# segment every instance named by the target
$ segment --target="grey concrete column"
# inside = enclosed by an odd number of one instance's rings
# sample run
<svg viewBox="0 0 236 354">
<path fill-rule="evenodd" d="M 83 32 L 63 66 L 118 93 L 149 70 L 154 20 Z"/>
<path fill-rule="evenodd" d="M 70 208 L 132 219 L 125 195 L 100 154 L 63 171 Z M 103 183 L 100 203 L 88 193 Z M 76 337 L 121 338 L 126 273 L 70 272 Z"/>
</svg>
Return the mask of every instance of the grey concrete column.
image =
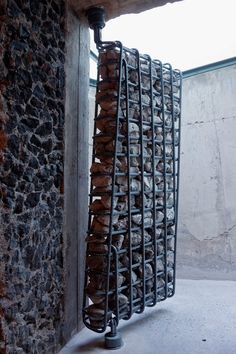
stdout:
<svg viewBox="0 0 236 354">
<path fill-rule="evenodd" d="M 87 19 L 82 17 L 78 18 L 69 7 L 67 13 L 66 44 L 66 61 L 65 65 L 66 79 L 65 125 L 65 179 L 64 183 L 65 187 L 65 210 L 64 233 L 65 284 L 65 321 L 64 337 L 67 341 L 76 331 L 82 327 L 82 310 L 85 240 L 87 228 L 88 202 L 88 134 L 89 126 L 88 99 L 89 77 L 89 35 Z"/>
</svg>

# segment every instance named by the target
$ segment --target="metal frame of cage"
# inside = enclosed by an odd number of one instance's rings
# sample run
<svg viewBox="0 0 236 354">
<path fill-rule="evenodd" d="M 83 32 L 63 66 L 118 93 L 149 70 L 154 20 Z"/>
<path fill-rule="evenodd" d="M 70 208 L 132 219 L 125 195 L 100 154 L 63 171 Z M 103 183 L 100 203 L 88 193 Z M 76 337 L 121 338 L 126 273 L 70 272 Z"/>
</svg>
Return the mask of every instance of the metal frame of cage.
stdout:
<svg viewBox="0 0 236 354">
<path fill-rule="evenodd" d="M 113 159 L 112 173 L 96 174 L 101 176 L 111 175 L 111 190 L 107 192 L 96 192 L 92 183 L 90 191 L 90 206 L 96 197 L 98 198 L 107 193 L 111 197 L 110 210 L 105 212 L 109 217 L 109 231 L 104 235 L 97 235 L 91 227 L 93 218 L 99 215 L 89 210 L 88 233 L 87 242 L 91 236 L 104 237 L 107 248 L 107 252 L 101 253 L 91 252 L 87 246 L 86 257 L 106 257 L 107 269 L 103 272 L 89 268 L 86 262 L 83 313 L 83 319 L 86 326 L 96 332 L 101 333 L 105 331 L 108 325 L 112 328 L 116 327 L 121 319 L 128 320 L 135 313 L 142 313 L 146 306 L 153 306 L 158 302 L 174 295 L 175 289 L 176 255 L 176 241 L 178 214 L 178 207 L 180 144 L 180 109 L 176 111 L 175 102 L 181 107 L 181 71 L 173 70 L 170 64 L 163 64 L 157 60 L 153 60 L 147 55 L 142 55 L 135 49 L 128 49 L 119 42 L 100 42 L 98 47 L 99 51 L 98 71 L 96 97 L 99 93 L 99 86 L 101 82 L 100 67 L 104 65 L 101 61 L 101 55 L 110 51 L 115 51 L 119 56 L 118 60 L 110 59 L 107 64 L 119 66 L 118 74 L 113 79 L 117 82 L 116 112 L 114 117 L 116 130 L 111 136 L 114 140 L 114 151 L 106 154 Z M 89 302 L 86 288 L 91 275 L 101 275 L 102 272 L 105 279 L 105 287 L 99 294 L 104 297 L 101 307 L 102 316 L 98 322 L 96 317 L 89 315 Z M 139 128 L 139 138 L 140 152 L 137 157 L 130 153 L 130 147 L 133 138 L 129 130 L 130 123 L 135 123 Z M 96 101 L 94 132 L 94 138 L 92 164 L 100 157 L 95 148 L 95 144 L 103 135 L 97 128 L 100 106 Z M 163 164 L 163 171 L 162 175 L 164 183 L 163 189 L 158 191 L 156 187 L 156 160 L 161 160 Z M 151 157 L 152 168 L 150 173 L 145 172 L 144 164 L 146 156 L 144 146 L 147 141 L 152 150 Z M 127 228 L 118 230 L 113 227 L 116 214 L 128 218 Z M 114 208 L 114 198 L 126 196 L 128 201 L 126 209 L 120 212 Z M 127 178 L 128 191 L 122 192 L 116 190 L 116 182 L 118 175 Z M 118 248 L 114 246 L 113 237 L 120 234 L 125 234 L 128 241 L 125 247 Z M 173 193 L 174 220 L 168 220 L 167 215 L 168 208 L 167 199 L 169 193 Z M 137 176 L 130 172 L 130 162 L 133 157 L 140 158 L 140 171 Z M 126 158 L 127 164 L 124 172 L 117 171 L 117 160 L 120 156 Z M 131 233 L 136 231 L 141 235 L 141 244 L 134 247 L 132 243 Z M 136 177 L 140 179 L 141 190 L 137 192 L 131 190 L 131 180 Z M 147 210 L 144 201 L 146 193 L 152 194 L 153 206 Z M 132 215 L 141 213 L 141 223 L 135 230 L 132 220 Z M 131 201 L 133 195 L 138 195 L 141 199 L 141 208 L 133 207 Z M 139 107 L 139 119 L 134 119 L 130 114 L 130 108 L 134 105 Z M 151 114 L 150 122 L 143 121 L 143 113 L 144 107 L 149 107 Z M 151 212 L 153 222 L 152 226 L 145 226 L 145 216 L 147 211 Z M 133 252 L 138 249 L 142 256 L 142 260 L 138 263 L 133 263 Z M 122 254 L 126 254 L 129 260 L 128 265 L 121 268 L 119 259 Z M 138 101 L 130 98 L 130 86 L 139 91 Z M 128 303 L 124 306 L 119 304 L 119 295 L 124 293 L 128 296 Z M 152 190 L 148 191 L 145 188 L 145 177 L 152 177 Z M 163 205 L 156 206 L 156 196 L 159 192 L 164 194 Z M 162 129 L 163 142 L 157 141 L 154 133 L 157 128 Z M 130 70 L 137 73 L 137 83 L 132 82 L 128 79 Z M 145 74 L 150 82 L 149 90 L 142 86 L 142 78 Z M 150 258 L 145 257 L 145 251 L 150 245 L 153 249 L 154 255 Z M 137 268 L 141 269 L 138 279 L 134 282 L 132 278 L 132 273 Z M 167 145 L 171 145 L 173 150 L 173 156 L 167 158 L 166 153 Z M 153 133 L 147 139 L 143 128 L 148 125 Z M 164 213 L 163 221 L 157 222 L 156 214 L 158 210 Z M 147 228 L 153 237 L 147 243 L 144 236 Z M 155 145 L 160 144 L 162 151 L 161 156 L 156 156 Z M 167 165 L 169 160 L 173 161 L 173 172 L 167 172 Z M 150 96 L 150 103 L 146 104 L 143 100 L 144 91 Z M 147 292 L 146 284 L 149 280 L 153 281 L 152 291 Z M 120 286 L 118 276 L 125 273 L 125 282 Z M 150 264 L 153 271 L 151 275 L 147 276 L 146 271 L 147 264 Z M 134 297 L 134 289 L 139 284 L 141 288 L 140 294 Z M 118 146 L 120 140 L 126 148 L 126 152 L 119 151 Z M 169 254 L 173 254 L 173 263 L 171 267 L 167 264 Z M 157 251 L 159 243 L 163 245 L 163 254 L 159 256 Z M 163 271 L 158 270 L 157 263 L 161 258 L 163 262 Z M 153 89 L 156 80 L 160 85 L 160 93 Z M 165 116 L 171 117 L 171 126 L 167 126 L 165 122 Z M 168 249 L 168 242 L 172 239 L 174 243 L 173 251 Z M 164 279 L 164 285 L 159 289 L 158 284 L 158 278 Z M 155 96 L 158 96 L 161 103 L 158 108 L 155 104 Z M 174 234 L 168 234 L 168 226 L 174 226 Z M 172 178 L 173 188 L 168 188 L 167 180 Z M 169 85 L 171 93 L 165 94 L 165 84 Z M 162 119 L 162 123 L 155 123 L 156 114 Z M 134 68 L 127 58 L 131 58 L 137 64 Z M 167 140 L 167 133 L 171 133 L 172 141 Z M 162 232 L 162 238 L 157 231 L 161 228 Z M 144 63 L 149 71 L 142 69 Z M 168 101 L 169 110 L 164 103 Z M 111 82 L 112 78 L 106 79 Z M 125 122 L 126 130 L 123 128 Z M 177 90 L 178 94 L 173 93 Z"/>
</svg>

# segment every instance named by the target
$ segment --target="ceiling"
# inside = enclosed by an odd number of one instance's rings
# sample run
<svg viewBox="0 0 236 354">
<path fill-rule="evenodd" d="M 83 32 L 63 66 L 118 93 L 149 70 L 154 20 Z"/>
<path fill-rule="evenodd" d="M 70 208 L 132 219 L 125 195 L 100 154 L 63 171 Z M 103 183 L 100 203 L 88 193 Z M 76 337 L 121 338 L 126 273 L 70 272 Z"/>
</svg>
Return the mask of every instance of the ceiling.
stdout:
<svg viewBox="0 0 236 354">
<path fill-rule="evenodd" d="M 80 14 L 85 13 L 88 8 L 95 6 L 100 6 L 104 7 L 106 14 L 106 20 L 114 18 L 124 14 L 133 13 L 139 13 L 143 11 L 148 10 L 152 8 L 164 5 L 168 3 L 171 3 L 182 0 L 114 0 L 110 1 L 106 0 L 68 0 L 69 5 L 74 9 L 76 13 Z"/>
</svg>

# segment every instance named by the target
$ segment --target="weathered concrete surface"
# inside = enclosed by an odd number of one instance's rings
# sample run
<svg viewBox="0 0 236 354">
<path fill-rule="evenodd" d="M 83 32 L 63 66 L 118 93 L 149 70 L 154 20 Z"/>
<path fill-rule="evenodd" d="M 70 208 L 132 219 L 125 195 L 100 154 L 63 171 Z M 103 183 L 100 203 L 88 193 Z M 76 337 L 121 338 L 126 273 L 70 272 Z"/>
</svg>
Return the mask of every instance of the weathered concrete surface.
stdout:
<svg viewBox="0 0 236 354">
<path fill-rule="evenodd" d="M 236 102 L 235 98 L 236 86 L 236 65 L 234 65 L 183 79 L 182 140 L 181 152 L 180 203 L 178 242 L 178 276 L 194 278 L 198 277 L 224 279 L 236 279 L 236 190 L 235 186 L 236 174 L 236 141 L 235 137 L 236 125 Z"/>
<path fill-rule="evenodd" d="M 233 295 L 236 291 L 236 282 L 224 281 L 202 281 L 178 280 L 176 294 L 174 297 L 156 305 L 156 307 L 148 309 L 141 315 L 134 315 L 129 322 L 121 321 L 119 328 L 122 334 L 125 345 L 120 349 L 115 351 L 116 353 L 129 354 L 133 353 L 138 354 L 216 354 L 228 353 L 232 354 L 236 352 L 236 338 L 235 334 L 236 322 L 236 299 Z M 71 340 L 59 354 L 94 353 L 106 354 L 109 352 L 103 349 L 103 335 L 95 333 L 85 328 Z"/>
<path fill-rule="evenodd" d="M 88 127 L 89 123 L 88 104 L 89 71 L 89 33 L 85 18 L 78 19 L 68 7 L 66 22 L 66 61 L 65 65 L 66 81 L 65 124 L 65 179 L 64 183 L 65 187 L 65 211 L 64 230 L 65 288 L 65 324 L 63 332 L 64 339 L 67 340 L 81 327 L 81 320 L 84 279 L 85 240 L 87 228 L 88 182 L 88 155 L 83 152 L 88 150 Z"/>
<path fill-rule="evenodd" d="M 90 86 L 89 91 L 89 130 L 89 167 L 91 166 L 92 160 L 92 147 L 93 141 L 92 136 L 93 138 L 94 124 L 95 105 L 95 101 L 96 89 L 97 88 Z"/>
<path fill-rule="evenodd" d="M 182 0 L 141 0 L 143 1 L 137 0 L 131 0 L 127 1 L 121 0 L 115 0 L 111 1 L 107 0 L 67 0 L 72 7 L 77 13 L 85 13 L 87 9 L 93 6 L 103 6 L 106 12 L 106 19 L 108 20 L 112 18 L 117 17 L 124 14 L 133 13 L 139 13 L 143 11 L 148 10 L 152 8 L 164 5 L 168 3 L 171 3 Z"/>
</svg>

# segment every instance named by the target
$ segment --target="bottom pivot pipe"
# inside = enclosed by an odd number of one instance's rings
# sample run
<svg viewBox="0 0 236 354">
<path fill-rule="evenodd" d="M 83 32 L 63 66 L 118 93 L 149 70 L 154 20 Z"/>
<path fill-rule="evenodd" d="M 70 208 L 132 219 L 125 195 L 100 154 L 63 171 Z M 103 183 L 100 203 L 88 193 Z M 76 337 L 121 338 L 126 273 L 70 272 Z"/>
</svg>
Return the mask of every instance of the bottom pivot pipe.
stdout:
<svg viewBox="0 0 236 354">
<path fill-rule="evenodd" d="M 117 330 L 117 324 L 115 319 L 112 319 L 110 324 L 111 330 L 110 332 L 105 334 L 105 348 L 108 349 L 119 349 L 123 344 L 123 343 L 121 335 Z"/>
</svg>

